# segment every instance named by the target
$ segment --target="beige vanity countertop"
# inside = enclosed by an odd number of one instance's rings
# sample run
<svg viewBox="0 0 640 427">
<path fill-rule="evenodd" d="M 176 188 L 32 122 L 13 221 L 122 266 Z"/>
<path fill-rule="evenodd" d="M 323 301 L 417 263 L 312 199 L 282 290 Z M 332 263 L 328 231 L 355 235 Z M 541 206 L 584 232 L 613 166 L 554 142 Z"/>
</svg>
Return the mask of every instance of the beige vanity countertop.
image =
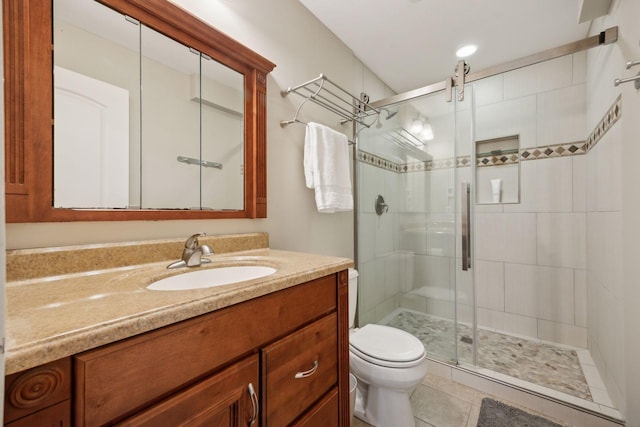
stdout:
<svg viewBox="0 0 640 427">
<path fill-rule="evenodd" d="M 5 362 L 6 374 L 10 374 L 152 330 L 315 279 L 352 267 L 354 262 L 350 259 L 267 249 L 257 249 L 212 256 L 213 263 L 200 268 L 254 264 L 274 267 L 277 271 L 272 275 L 249 281 L 206 289 L 178 291 L 153 291 L 145 289 L 150 283 L 161 278 L 190 271 L 186 268 L 167 270 L 166 265 L 173 260 L 103 270 L 10 282 L 7 283 L 7 332 Z"/>
</svg>

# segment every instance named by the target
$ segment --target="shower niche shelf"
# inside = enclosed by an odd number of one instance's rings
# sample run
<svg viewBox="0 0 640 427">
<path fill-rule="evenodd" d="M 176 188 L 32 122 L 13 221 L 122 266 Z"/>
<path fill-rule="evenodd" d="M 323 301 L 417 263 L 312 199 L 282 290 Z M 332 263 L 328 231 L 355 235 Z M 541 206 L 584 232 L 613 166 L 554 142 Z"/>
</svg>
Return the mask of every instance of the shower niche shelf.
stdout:
<svg viewBox="0 0 640 427">
<path fill-rule="evenodd" d="M 514 135 L 479 141 L 475 142 L 476 180 L 476 204 L 507 204 L 520 203 L 520 157 L 519 152 L 520 148 L 519 135 Z"/>
</svg>

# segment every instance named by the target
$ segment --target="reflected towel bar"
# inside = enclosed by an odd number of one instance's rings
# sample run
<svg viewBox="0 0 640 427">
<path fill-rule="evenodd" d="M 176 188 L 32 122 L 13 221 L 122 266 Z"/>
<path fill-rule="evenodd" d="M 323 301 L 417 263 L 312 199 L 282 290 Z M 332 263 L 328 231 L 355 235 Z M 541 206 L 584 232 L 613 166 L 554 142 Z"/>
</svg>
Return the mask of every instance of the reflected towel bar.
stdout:
<svg viewBox="0 0 640 427">
<path fill-rule="evenodd" d="M 221 169 L 223 168 L 223 164 L 216 162 L 211 162 L 183 156 L 177 156 L 177 161 L 180 162 L 193 165 L 198 165 L 204 167 Z"/>
</svg>

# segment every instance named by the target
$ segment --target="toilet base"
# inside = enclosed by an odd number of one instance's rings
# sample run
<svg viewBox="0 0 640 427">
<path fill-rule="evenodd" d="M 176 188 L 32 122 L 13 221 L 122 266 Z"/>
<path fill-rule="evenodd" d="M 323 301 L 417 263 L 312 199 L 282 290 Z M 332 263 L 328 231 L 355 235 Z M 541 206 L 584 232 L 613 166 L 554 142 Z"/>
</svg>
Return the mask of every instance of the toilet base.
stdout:
<svg viewBox="0 0 640 427">
<path fill-rule="evenodd" d="M 410 396 L 413 390 L 409 391 L 399 392 L 388 389 L 382 389 L 377 387 L 365 386 L 362 390 L 359 383 L 356 396 L 356 402 L 354 410 L 354 415 L 361 420 L 375 427 L 415 427 L 415 421 L 410 403 Z"/>
</svg>

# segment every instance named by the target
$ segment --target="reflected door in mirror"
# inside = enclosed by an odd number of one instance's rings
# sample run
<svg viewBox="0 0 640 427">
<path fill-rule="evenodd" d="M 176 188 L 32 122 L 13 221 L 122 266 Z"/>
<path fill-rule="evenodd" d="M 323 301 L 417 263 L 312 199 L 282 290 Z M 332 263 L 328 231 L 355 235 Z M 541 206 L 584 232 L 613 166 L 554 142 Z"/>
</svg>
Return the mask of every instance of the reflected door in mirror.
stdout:
<svg viewBox="0 0 640 427">
<path fill-rule="evenodd" d="M 127 90 L 109 84 L 60 67 L 55 67 L 55 87 L 54 94 L 57 123 L 54 127 L 54 150 L 55 154 L 54 173 L 54 207 L 91 208 L 126 208 L 129 204 L 129 94 Z"/>
</svg>

